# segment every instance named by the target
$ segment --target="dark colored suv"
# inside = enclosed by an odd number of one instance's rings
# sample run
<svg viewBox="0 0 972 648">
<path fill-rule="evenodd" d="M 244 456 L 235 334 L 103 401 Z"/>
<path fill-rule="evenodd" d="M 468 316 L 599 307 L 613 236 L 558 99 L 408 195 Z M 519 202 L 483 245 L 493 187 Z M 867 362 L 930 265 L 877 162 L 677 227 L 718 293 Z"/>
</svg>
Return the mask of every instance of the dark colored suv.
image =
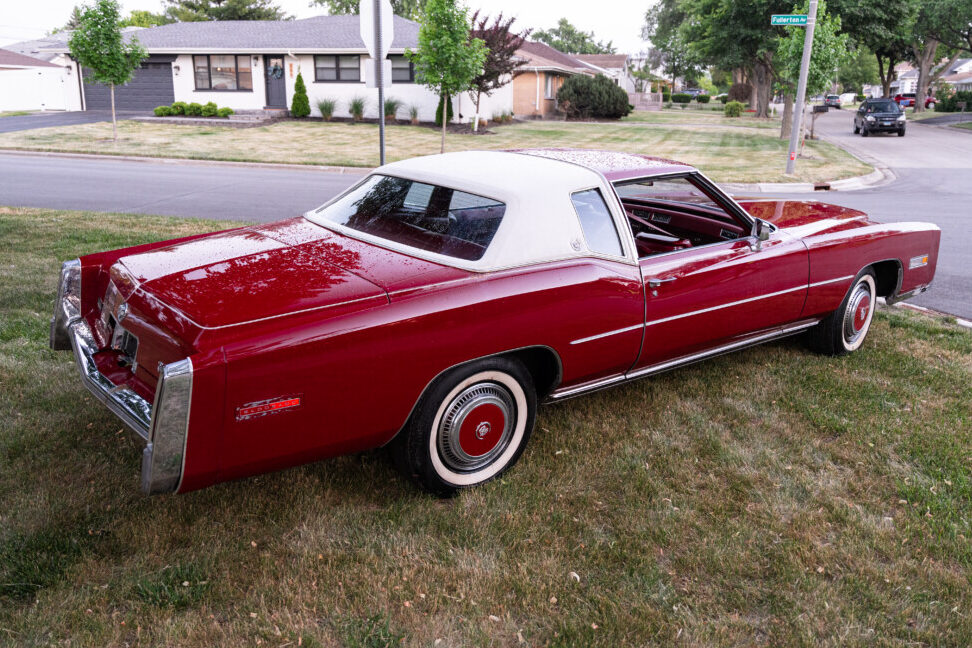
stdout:
<svg viewBox="0 0 972 648">
<path fill-rule="evenodd" d="M 859 133 L 866 138 L 870 133 L 881 132 L 897 132 L 898 136 L 905 136 L 906 120 L 905 114 L 895 101 L 889 99 L 866 99 L 856 111 L 854 118 L 854 134 Z"/>
</svg>

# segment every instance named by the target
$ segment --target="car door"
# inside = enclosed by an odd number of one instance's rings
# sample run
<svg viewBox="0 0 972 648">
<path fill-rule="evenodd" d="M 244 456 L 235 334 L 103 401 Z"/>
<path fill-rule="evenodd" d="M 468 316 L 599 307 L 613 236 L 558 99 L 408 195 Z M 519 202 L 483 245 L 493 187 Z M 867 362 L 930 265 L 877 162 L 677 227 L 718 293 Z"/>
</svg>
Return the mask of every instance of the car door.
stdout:
<svg viewBox="0 0 972 648">
<path fill-rule="evenodd" d="M 764 222 L 768 235 L 765 241 L 755 236 L 743 236 L 644 257 L 639 260 L 646 297 L 644 336 L 641 353 L 631 373 L 646 372 L 671 361 L 725 347 L 740 346 L 756 337 L 768 337 L 776 334 L 787 324 L 799 319 L 806 296 L 809 272 L 807 251 L 803 243 Z M 741 208 L 725 197 L 720 197 L 719 205 L 725 200 L 726 215 L 740 224 L 736 229 L 751 226 L 751 221 L 742 220 Z M 709 191 L 719 191 L 710 185 L 702 185 Z M 732 237 L 727 230 L 723 236 Z"/>
</svg>

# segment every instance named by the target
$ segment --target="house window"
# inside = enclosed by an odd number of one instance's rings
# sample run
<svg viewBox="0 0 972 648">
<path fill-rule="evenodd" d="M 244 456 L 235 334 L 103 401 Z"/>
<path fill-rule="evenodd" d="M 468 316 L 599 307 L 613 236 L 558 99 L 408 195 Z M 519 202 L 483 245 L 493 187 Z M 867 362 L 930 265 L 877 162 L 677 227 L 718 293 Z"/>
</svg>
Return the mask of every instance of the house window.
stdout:
<svg viewBox="0 0 972 648">
<path fill-rule="evenodd" d="M 550 74 L 545 74 L 545 99 L 554 99 L 554 76 Z"/>
<path fill-rule="evenodd" d="M 360 82 L 360 55 L 316 55 L 314 59 L 315 63 L 315 82 Z"/>
<path fill-rule="evenodd" d="M 414 64 L 404 56 L 390 56 L 392 71 L 392 83 L 413 83 L 415 80 L 415 75 Z"/>
<path fill-rule="evenodd" d="M 195 90 L 228 91 L 252 91 L 252 74 L 249 55 L 195 55 L 193 58 L 194 66 Z"/>
</svg>

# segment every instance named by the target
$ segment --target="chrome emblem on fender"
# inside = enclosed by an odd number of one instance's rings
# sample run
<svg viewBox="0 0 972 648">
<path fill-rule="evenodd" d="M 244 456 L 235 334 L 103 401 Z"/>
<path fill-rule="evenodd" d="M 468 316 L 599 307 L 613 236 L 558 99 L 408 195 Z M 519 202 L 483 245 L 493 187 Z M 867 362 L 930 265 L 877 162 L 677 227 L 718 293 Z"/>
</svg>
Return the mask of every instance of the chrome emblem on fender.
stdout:
<svg viewBox="0 0 972 648">
<path fill-rule="evenodd" d="M 237 408 L 236 413 L 236 420 L 241 421 L 290 410 L 300 407 L 302 399 L 301 395 L 281 397 L 257 401 L 245 404 Z"/>
<path fill-rule="evenodd" d="M 479 424 L 476 429 L 475 435 L 477 439 L 481 440 L 491 431 L 491 426 L 489 422 L 484 421 Z"/>
</svg>

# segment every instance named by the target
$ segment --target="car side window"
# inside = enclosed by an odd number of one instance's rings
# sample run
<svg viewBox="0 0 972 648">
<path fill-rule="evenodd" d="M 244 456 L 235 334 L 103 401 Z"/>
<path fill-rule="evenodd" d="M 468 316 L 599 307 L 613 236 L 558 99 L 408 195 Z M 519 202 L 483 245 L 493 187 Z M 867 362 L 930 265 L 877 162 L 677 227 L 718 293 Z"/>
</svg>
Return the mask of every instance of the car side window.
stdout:
<svg viewBox="0 0 972 648">
<path fill-rule="evenodd" d="M 571 200 L 580 222 L 586 240 L 590 249 L 597 253 L 615 256 L 623 256 L 620 239 L 611 213 L 599 189 L 591 189 L 571 194 Z"/>
</svg>

